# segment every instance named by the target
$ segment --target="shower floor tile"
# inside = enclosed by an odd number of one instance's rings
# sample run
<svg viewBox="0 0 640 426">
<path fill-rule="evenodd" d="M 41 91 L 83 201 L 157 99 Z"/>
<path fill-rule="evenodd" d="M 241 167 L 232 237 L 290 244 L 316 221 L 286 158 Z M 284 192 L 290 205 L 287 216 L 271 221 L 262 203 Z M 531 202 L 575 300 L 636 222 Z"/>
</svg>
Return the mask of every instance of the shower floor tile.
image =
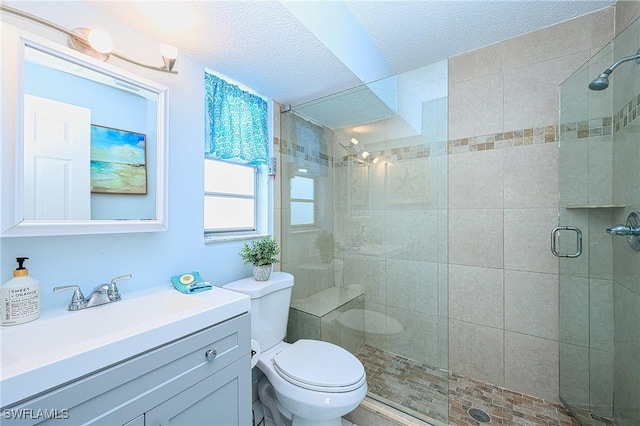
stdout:
<svg viewBox="0 0 640 426">
<path fill-rule="evenodd" d="M 490 425 L 546 426 L 580 426 L 563 405 L 543 400 L 429 366 L 375 347 L 365 344 L 355 354 L 365 366 L 369 388 L 369 396 L 419 419 L 437 425 L 473 426 Z M 472 408 L 480 409 L 490 416 L 490 422 L 481 422 L 471 417 L 468 410 Z"/>
</svg>

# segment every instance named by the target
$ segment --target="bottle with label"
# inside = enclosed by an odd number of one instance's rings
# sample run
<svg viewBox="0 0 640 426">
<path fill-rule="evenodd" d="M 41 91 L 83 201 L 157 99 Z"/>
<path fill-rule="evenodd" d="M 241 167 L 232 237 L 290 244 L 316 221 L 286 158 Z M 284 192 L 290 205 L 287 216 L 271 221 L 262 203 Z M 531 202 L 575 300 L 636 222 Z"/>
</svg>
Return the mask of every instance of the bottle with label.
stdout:
<svg viewBox="0 0 640 426">
<path fill-rule="evenodd" d="M 31 321 L 40 317 L 40 285 L 39 281 L 29 276 L 28 271 L 23 265 L 24 261 L 28 259 L 27 257 L 20 257 L 16 259 L 18 263 L 18 268 L 12 272 L 15 277 L 0 287 L 0 324 L 4 326 L 7 325 L 15 325 Z"/>
</svg>

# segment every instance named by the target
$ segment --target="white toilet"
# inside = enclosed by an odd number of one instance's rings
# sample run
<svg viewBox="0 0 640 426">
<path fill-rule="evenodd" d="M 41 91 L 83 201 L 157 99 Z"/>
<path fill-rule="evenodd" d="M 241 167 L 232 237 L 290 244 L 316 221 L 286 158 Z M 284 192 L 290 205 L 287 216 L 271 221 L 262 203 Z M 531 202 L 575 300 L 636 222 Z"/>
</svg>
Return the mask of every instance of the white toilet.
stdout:
<svg viewBox="0 0 640 426">
<path fill-rule="evenodd" d="M 295 426 L 342 426 L 341 417 L 356 408 L 366 396 L 367 386 L 364 368 L 358 359 L 349 352 L 338 346 L 327 342 L 312 340 L 300 340 L 292 344 L 284 343 L 288 319 L 289 307 L 294 279 L 293 275 L 282 272 L 273 272 L 267 282 L 258 282 L 251 278 L 236 281 L 223 286 L 227 289 L 249 295 L 251 299 L 251 337 L 259 343 L 261 353 L 257 365 L 273 388 L 278 411 Z"/>
</svg>

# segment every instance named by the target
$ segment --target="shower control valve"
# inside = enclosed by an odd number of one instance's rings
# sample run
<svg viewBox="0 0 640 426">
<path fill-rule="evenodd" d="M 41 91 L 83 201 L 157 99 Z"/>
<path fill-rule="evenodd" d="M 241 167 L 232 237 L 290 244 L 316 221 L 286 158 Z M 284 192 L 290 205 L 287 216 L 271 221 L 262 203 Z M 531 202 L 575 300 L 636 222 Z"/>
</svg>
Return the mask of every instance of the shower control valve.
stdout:
<svg viewBox="0 0 640 426">
<path fill-rule="evenodd" d="M 613 236 L 625 236 L 630 247 L 636 251 L 640 251 L 640 212 L 636 211 L 630 213 L 625 224 L 618 224 L 606 229 L 607 233 Z"/>
</svg>

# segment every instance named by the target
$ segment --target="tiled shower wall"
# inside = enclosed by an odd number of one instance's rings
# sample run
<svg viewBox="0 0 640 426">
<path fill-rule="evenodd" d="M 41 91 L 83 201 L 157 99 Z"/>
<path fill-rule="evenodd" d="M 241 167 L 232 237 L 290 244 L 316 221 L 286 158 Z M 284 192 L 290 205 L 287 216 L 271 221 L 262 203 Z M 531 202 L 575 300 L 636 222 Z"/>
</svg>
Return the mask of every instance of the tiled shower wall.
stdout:
<svg viewBox="0 0 640 426">
<path fill-rule="evenodd" d="M 615 7 L 452 58 L 449 63 L 449 320 L 450 370 L 498 385 L 554 401 L 558 400 L 558 289 L 557 262 L 549 251 L 549 232 L 557 223 L 557 157 L 558 87 L 566 78 L 613 38 L 615 28 L 623 28 L 637 17 L 640 2 L 618 1 Z M 279 181 L 282 176 L 281 171 L 276 178 L 275 216 L 276 234 L 282 240 L 304 238 L 294 258 L 283 258 L 285 265 L 317 257 L 312 237 L 281 235 L 282 200 Z M 276 137 L 279 130 L 279 114 L 276 114 Z"/>
<path fill-rule="evenodd" d="M 450 370 L 498 385 L 553 401 L 558 401 L 558 263 L 549 250 L 549 233 L 558 223 L 557 163 L 558 86 L 602 47 L 612 40 L 614 33 L 614 7 L 601 11 L 452 58 L 449 63 L 449 316 Z"/>
</svg>

